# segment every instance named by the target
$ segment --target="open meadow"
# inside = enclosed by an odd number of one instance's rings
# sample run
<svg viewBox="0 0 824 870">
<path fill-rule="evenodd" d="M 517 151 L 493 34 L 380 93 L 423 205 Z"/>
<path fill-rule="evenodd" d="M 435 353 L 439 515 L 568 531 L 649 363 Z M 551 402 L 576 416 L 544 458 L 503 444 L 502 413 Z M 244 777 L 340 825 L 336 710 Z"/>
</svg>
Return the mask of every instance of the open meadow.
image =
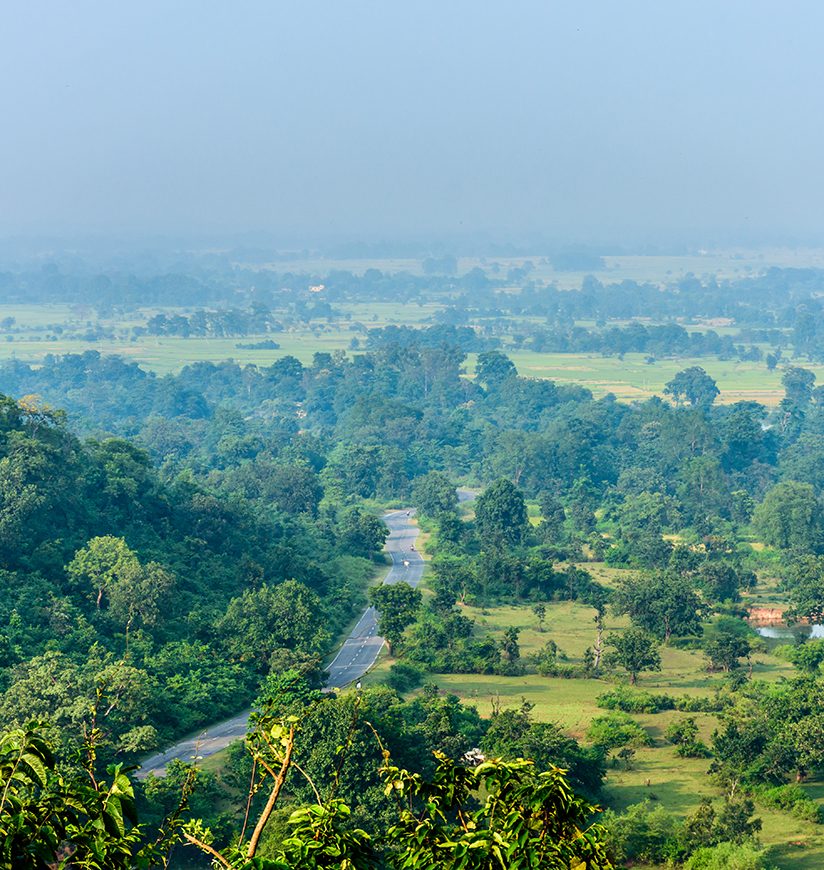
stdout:
<svg viewBox="0 0 824 870">
<path fill-rule="evenodd" d="M 667 726 L 690 715 L 697 721 L 700 738 L 707 743 L 718 724 L 717 714 L 670 711 L 636 714 L 631 717 L 648 732 L 652 745 L 638 747 L 630 765 L 613 761 L 608 768 L 603 794 L 603 801 L 616 811 L 646 800 L 684 818 L 695 810 L 703 798 L 720 801 L 720 791 L 708 775 L 709 759 L 679 757 L 665 737 Z M 557 723 L 567 732 L 583 742 L 592 719 L 608 712 L 598 705 L 598 697 L 626 680 L 617 674 L 599 679 L 548 677 L 535 674 L 512 676 L 477 674 L 435 674 L 427 677 L 445 691 L 476 707 L 483 716 L 489 716 L 497 709 L 517 708 L 529 703 L 534 720 Z M 461 613 L 475 621 L 477 635 L 500 640 L 508 627 L 517 627 L 522 660 L 535 653 L 551 639 L 558 645 L 561 664 L 581 665 L 585 649 L 595 641 L 594 609 L 578 602 L 563 601 L 548 603 L 543 628 L 528 604 L 503 604 L 489 608 L 461 607 Z M 756 806 L 756 814 L 763 822 L 760 841 L 770 848 L 770 857 L 781 870 L 817 870 L 824 865 L 824 833 L 821 826 L 763 806 Z M 702 650 L 663 646 L 661 671 L 640 675 L 638 688 L 652 693 L 709 698 L 725 684 L 724 675 L 708 672 Z M 775 681 L 790 677 L 796 672 L 790 664 L 772 655 L 766 646 L 753 656 L 753 680 Z M 583 564 L 602 584 L 611 585 L 623 572 L 598 563 Z M 776 600 L 775 581 L 760 582 L 751 595 L 753 604 Z M 365 681 L 373 685 L 384 681 L 393 660 L 384 655 Z M 606 632 L 621 631 L 631 625 L 626 617 L 614 617 L 608 610 Z M 824 799 L 824 780 L 812 779 L 802 786 L 816 800 Z"/>
</svg>

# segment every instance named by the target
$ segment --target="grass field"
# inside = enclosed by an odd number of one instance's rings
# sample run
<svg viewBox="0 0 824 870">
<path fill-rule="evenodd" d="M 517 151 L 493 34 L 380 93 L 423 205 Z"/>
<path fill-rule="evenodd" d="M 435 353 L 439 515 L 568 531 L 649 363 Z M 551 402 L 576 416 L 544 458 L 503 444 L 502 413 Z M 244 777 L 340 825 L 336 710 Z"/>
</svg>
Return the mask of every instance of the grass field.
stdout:
<svg viewBox="0 0 824 870">
<path fill-rule="evenodd" d="M 708 759 L 681 759 L 663 737 L 669 724 L 687 715 L 674 710 L 655 714 L 640 714 L 633 717 L 651 734 L 652 746 L 638 749 L 630 769 L 609 767 L 604 789 L 604 803 L 619 810 L 645 799 L 654 800 L 676 815 L 685 816 L 692 812 L 704 796 L 718 801 L 720 792 L 707 775 Z M 532 674 L 516 677 L 470 674 L 439 674 L 431 677 L 440 688 L 477 707 L 481 714 L 488 717 L 495 708 L 518 707 L 526 701 L 533 705 L 532 714 L 537 720 L 555 722 L 578 739 L 584 739 L 591 719 L 606 712 L 597 705 L 597 696 L 615 686 L 615 680 L 563 679 Z M 579 663 L 587 646 L 595 641 L 594 609 L 575 602 L 550 603 L 543 632 L 529 605 L 503 605 L 487 609 L 464 607 L 461 612 L 475 620 L 478 633 L 499 637 L 509 626 L 519 627 L 522 658 L 539 649 L 552 638 L 569 663 Z M 762 820 L 761 844 L 770 848 L 770 858 L 781 870 L 816 870 L 824 866 L 824 828 L 780 812 L 758 807 L 756 813 Z M 668 647 L 662 648 L 662 671 L 642 674 L 638 688 L 675 695 L 709 696 L 724 681 L 721 675 L 707 673 L 702 652 Z M 793 675 L 793 667 L 767 653 L 754 655 L 754 678 L 772 681 Z M 599 563 L 588 563 L 585 567 L 602 582 L 612 584 L 622 572 Z M 693 714 L 707 742 L 718 721 L 714 714 Z M 367 677 L 367 684 L 381 683 L 392 661 L 384 657 Z M 754 600 L 771 600 L 775 597 L 774 581 L 768 579 L 757 588 Z M 803 786 L 813 798 L 824 799 L 824 781 L 813 781 Z M 607 632 L 626 628 L 628 621 L 607 615 Z"/>
<path fill-rule="evenodd" d="M 597 398 L 612 393 L 621 401 L 643 400 L 662 393 L 665 385 L 677 372 L 690 365 L 700 365 L 716 380 L 721 391 L 719 402 L 726 404 L 749 399 L 773 406 L 783 398 L 782 368 L 770 373 L 762 363 L 727 361 L 710 358 L 662 360 L 647 366 L 642 354 L 627 354 L 623 359 L 586 354 L 557 354 L 514 351 L 510 354 L 521 375 L 586 386 Z M 179 371 L 185 365 L 200 361 L 218 362 L 230 359 L 240 362 L 266 366 L 286 355 L 292 355 L 305 364 L 311 363 L 314 353 L 348 349 L 355 334 L 347 328 L 333 326 L 310 330 L 281 333 L 274 336 L 281 348 L 275 350 L 241 349 L 236 345 L 253 343 L 272 336 L 253 336 L 242 338 L 190 338 L 143 336 L 133 340 L 101 340 L 93 342 L 69 339 L 46 340 L 41 337 L 16 337 L 13 342 L 0 340 L 0 359 L 16 358 L 28 362 L 40 362 L 48 353 L 56 355 L 94 350 L 104 354 L 119 354 L 160 374 Z M 824 376 L 824 366 L 804 364 L 821 380 Z M 473 375 L 477 355 L 469 355 L 466 367 L 468 376 Z"/>
<path fill-rule="evenodd" d="M 645 364 L 645 354 L 626 354 L 623 359 L 590 354 L 537 353 L 515 350 L 508 352 L 520 374 L 527 377 L 546 378 L 562 383 L 573 383 L 588 387 L 597 398 L 612 392 L 621 401 L 643 400 L 655 395 L 662 395 L 664 386 L 678 372 L 690 366 L 701 366 L 715 379 L 721 392 L 718 402 L 727 403 L 748 400 L 757 401 L 767 405 L 776 405 L 785 394 L 780 381 L 784 371 L 780 368 L 770 373 L 764 363 L 742 362 L 705 357 L 658 360 L 654 365 Z M 804 367 L 814 371 L 820 381 L 824 376 L 824 366 L 804 363 Z M 467 367 L 469 373 L 473 372 L 477 355 L 471 355 Z"/>
</svg>

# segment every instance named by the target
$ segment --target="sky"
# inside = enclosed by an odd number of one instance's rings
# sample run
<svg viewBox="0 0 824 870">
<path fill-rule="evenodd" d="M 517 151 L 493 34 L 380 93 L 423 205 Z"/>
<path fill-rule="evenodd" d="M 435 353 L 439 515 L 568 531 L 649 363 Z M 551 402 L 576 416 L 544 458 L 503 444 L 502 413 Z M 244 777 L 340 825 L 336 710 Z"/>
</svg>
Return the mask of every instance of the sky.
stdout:
<svg viewBox="0 0 824 870">
<path fill-rule="evenodd" d="M 541 239 L 568 244 L 783 243 L 824 244 L 824 54 L 821 50 L 824 3 L 746 0 L 603 0 L 485 2 L 481 0 L 299 0 L 99 0 L 6 0 L 0 6 L 0 235 L 227 236 L 257 233 L 285 241 L 474 237 L 513 241 Z"/>
</svg>

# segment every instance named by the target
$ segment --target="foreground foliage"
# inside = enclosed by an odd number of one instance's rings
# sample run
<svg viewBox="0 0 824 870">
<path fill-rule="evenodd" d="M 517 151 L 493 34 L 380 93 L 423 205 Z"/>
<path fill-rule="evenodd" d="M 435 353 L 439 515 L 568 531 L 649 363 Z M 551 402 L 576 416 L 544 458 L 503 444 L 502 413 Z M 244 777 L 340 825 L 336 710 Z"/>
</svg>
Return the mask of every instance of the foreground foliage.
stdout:
<svg viewBox="0 0 824 870">
<path fill-rule="evenodd" d="M 589 825 L 596 808 L 574 794 L 562 770 L 554 767 L 539 773 L 531 761 L 457 761 L 437 752 L 431 778 L 392 765 L 385 749 L 380 774 L 386 792 L 397 804 L 397 820 L 381 843 L 349 824 L 350 808 L 336 797 L 294 809 L 288 820 L 289 833 L 270 857 L 258 854 L 264 830 L 272 818 L 294 759 L 298 718 L 280 720 L 262 719 L 246 743 L 254 761 L 253 789 L 269 792 L 265 804 L 246 841 L 246 825 L 238 840 L 222 852 L 215 848 L 213 833 L 199 820 L 181 824 L 178 815 L 191 789 L 185 782 L 180 807 L 156 832 L 138 826 L 132 784 L 120 767 L 110 767 L 108 780 L 96 780 L 91 762 L 87 768 L 58 764 L 44 730 L 36 726 L 7 733 L 0 739 L 0 860 L 4 866 L 26 869 L 82 867 L 91 870 L 167 866 L 169 849 L 180 839 L 196 847 L 220 866 L 234 870 L 293 870 L 325 867 L 408 870 L 526 868 L 606 870 L 612 866 L 606 856 L 599 827 Z"/>
</svg>

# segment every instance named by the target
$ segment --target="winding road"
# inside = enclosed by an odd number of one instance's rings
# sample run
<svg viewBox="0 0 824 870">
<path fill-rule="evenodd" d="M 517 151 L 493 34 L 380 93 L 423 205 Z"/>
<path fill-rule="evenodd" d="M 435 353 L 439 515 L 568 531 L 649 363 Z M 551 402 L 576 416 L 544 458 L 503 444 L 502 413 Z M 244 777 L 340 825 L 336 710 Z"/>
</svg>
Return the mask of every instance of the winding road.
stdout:
<svg viewBox="0 0 824 870">
<path fill-rule="evenodd" d="M 246 735 L 251 710 L 246 710 L 232 718 L 209 726 L 198 733 L 177 743 L 163 752 L 155 754 L 145 759 L 136 775 L 141 780 L 151 774 L 162 776 L 168 763 L 175 759 L 187 761 L 198 760 L 216 753 Z M 326 670 L 330 674 L 326 685 L 331 688 L 341 688 L 361 678 L 374 664 L 385 642 L 377 633 L 377 613 L 371 605 L 364 613 Z M 415 510 L 396 510 L 385 514 L 383 519 L 390 531 L 384 548 L 392 557 L 392 565 L 383 582 L 391 584 L 403 581 L 417 587 L 423 573 L 424 561 L 414 545 L 420 530 L 410 521 Z M 458 494 L 462 501 L 472 496 L 461 490 Z"/>
<path fill-rule="evenodd" d="M 342 688 L 363 676 L 374 664 L 384 643 L 384 639 L 377 635 L 378 612 L 371 605 L 364 613 L 334 659 L 326 668 L 329 675 L 327 686 L 331 688 Z M 384 579 L 384 584 L 393 584 L 403 581 L 414 587 L 420 582 L 425 563 L 418 551 L 414 548 L 419 529 L 409 521 L 415 510 L 400 510 L 385 514 L 383 520 L 391 532 L 384 547 L 391 556 L 393 565 Z"/>
</svg>

